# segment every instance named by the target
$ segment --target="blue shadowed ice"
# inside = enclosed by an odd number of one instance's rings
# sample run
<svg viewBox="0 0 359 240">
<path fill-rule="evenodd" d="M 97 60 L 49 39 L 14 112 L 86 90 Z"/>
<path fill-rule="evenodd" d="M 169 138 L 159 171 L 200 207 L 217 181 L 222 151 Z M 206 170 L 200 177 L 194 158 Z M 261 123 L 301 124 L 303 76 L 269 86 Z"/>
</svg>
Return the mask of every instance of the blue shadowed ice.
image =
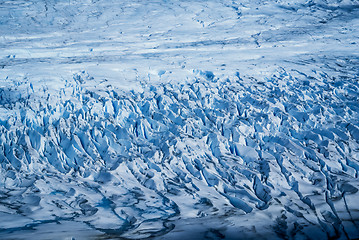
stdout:
<svg viewBox="0 0 359 240">
<path fill-rule="evenodd" d="M 359 61 L 358 52 L 359 2 L 354 0 L 274 1 L 92 1 L 0 1 L 0 238 L 5 239 L 238 239 L 256 238 L 265 239 L 359 239 L 358 173 L 359 169 Z"/>
</svg>

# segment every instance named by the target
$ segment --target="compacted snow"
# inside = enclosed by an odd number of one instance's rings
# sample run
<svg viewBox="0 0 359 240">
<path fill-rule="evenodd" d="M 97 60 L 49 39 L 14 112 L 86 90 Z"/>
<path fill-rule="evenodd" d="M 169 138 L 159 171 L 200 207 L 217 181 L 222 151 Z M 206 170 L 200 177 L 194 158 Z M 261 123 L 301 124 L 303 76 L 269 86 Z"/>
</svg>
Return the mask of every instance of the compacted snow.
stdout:
<svg viewBox="0 0 359 240">
<path fill-rule="evenodd" d="M 359 2 L 355 0 L 267 1 L 114 1 L 96 0 L 88 1 L 61 0 L 23 1 L 0 1 L 0 239 L 315 239 L 359 239 L 359 81 Z"/>
</svg>

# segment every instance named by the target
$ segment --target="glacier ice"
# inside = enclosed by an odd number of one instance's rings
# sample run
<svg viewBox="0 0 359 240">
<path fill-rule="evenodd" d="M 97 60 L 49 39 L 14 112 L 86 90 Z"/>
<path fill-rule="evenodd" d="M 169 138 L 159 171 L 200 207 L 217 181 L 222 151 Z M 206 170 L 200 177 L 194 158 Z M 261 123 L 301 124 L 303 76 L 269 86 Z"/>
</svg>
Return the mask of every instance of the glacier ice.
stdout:
<svg viewBox="0 0 359 240">
<path fill-rule="evenodd" d="M 311 1 L 148 1 L 59 1 L 5 1 L 0 4 L 0 215 L 0 239 L 62 239 L 68 237 L 79 239 L 115 238 L 135 239 L 150 238 L 161 239 L 200 238 L 217 239 L 259 238 L 268 239 L 351 239 L 359 237 L 358 191 L 359 151 L 359 60 L 357 49 L 359 18 L 358 1 L 315 0 Z"/>
</svg>

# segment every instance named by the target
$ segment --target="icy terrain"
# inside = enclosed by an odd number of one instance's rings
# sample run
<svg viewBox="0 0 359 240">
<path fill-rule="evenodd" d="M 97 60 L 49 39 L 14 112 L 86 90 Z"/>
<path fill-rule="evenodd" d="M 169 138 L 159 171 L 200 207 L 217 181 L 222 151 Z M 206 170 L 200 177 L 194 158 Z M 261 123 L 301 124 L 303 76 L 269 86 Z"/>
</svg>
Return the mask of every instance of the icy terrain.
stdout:
<svg viewBox="0 0 359 240">
<path fill-rule="evenodd" d="M 355 0 L 269 1 L 126 1 L 84 0 L 0 1 L 0 239 L 301 239 L 359 239 L 359 81 L 359 2 Z"/>
</svg>

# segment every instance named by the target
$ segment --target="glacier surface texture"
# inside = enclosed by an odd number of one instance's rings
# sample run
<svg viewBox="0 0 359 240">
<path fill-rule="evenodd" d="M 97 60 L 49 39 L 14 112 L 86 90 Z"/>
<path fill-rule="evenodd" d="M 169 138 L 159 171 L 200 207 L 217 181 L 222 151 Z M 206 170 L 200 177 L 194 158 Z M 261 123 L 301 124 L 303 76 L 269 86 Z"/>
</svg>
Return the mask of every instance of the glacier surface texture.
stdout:
<svg viewBox="0 0 359 240">
<path fill-rule="evenodd" d="M 355 0 L 242 0 L 175 1 L 167 0 L 132 1 L 95 0 L 0 0 L 0 239 L 354 239 L 359 238 L 359 27 L 359 1 Z"/>
</svg>

